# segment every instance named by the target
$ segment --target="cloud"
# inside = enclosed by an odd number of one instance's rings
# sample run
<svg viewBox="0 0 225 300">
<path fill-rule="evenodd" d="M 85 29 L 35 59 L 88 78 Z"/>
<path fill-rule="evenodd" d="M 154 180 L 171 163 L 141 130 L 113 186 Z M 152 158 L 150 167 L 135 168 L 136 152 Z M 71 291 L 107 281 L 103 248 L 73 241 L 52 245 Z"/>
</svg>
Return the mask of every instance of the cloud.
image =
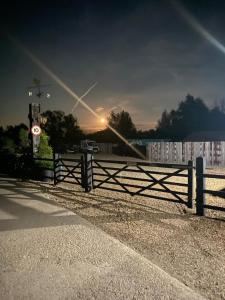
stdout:
<svg viewBox="0 0 225 300">
<path fill-rule="evenodd" d="M 98 107 L 94 110 L 99 113 L 100 112 L 104 110 L 104 108 L 102 107 Z"/>
</svg>

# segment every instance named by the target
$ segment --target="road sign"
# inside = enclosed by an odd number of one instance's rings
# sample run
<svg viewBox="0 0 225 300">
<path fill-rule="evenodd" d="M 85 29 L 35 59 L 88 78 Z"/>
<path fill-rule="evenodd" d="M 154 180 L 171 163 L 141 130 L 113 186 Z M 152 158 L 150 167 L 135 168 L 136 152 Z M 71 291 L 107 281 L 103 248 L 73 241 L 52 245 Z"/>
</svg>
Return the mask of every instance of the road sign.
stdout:
<svg viewBox="0 0 225 300">
<path fill-rule="evenodd" d="M 32 134 L 36 136 L 40 135 L 41 133 L 41 129 L 38 125 L 34 125 L 33 127 L 32 125 L 31 132 Z"/>
</svg>

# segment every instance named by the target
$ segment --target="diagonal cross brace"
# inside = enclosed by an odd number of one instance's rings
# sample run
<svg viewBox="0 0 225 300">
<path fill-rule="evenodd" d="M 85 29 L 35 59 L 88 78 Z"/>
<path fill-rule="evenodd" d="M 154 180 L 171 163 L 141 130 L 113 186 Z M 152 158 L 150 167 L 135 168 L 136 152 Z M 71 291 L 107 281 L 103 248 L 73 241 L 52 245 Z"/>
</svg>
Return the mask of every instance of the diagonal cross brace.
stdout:
<svg viewBox="0 0 225 300">
<path fill-rule="evenodd" d="M 107 183 L 107 182 L 109 183 L 111 182 L 108 182 L 111 178 L 112 179 L 119 185 L 128 193 L 131 194 L 131 192 L 121 183 L 115 178 L 113 177 L 115 176 L 121 172 L 122 171 L 126 170 L 127 166 L 128 165 L 126 165 L 117 171 L 112 174 L 109 173 L 106 169 L 106 167 L 104 167 L 95 161 L 94 161 L 98 167 L 99 166 L 108 176 L 105 180 L 101 182 L 96 186 L 94 187 L 96 188 L 100 187 L 102 184 Z"/>
<path fill-rule="evenodd" d="M 133 196 L 136 195 L 140 194 L 143 191 L 152 187 L 157 184 L 161 185 L 164 189 L 165 190 L 169 192 L 180 201 L 183 203 L 185 201 L 173 191 L 168 188 L 164 183 L 163 185 L 163 181 L 178 174 L 184 170 L 182 169 L 180 169 L 174 172 L 167 175 L 160 179 L 159 180 L 155 178 L 155 177 L 150 174 L 150 170 L 149 172 L 144 170 L 144 169 L 139 166 L 136 167 L 140 168 L 138 169 L 144 172 L 147 176 L 151 178 L 154 182 L 145 187 L 144 187 L 140 189 L 134 193 L 133 192 Z M 163 193 L 163 190 L 162 191 Z"/>
<path fill-rule="evenodd" d="M 60 160 L 63 166 L 67 169 L 68 173 L 64 175 L 60 175 L 64 178 L 63 179 L 59 181 L 63 181 L 67 176 L 72 175 L 72 177 L 76 180 L 78 184 L 81 184 L 81 182 L 74 176 L 73 171 L 81 165 L 81 162 L 80 162 L 76 165 L 70 170 L 65 164 L 61 158 Z"/>
</svg>

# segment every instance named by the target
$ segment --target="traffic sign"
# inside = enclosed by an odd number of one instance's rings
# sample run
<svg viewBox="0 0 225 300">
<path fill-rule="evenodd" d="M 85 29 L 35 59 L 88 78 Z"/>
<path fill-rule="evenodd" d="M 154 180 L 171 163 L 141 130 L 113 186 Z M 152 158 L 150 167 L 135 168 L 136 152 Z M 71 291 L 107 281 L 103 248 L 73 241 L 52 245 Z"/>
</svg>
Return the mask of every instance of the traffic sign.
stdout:
<svg viewBox="0 0 225 300">
<path fill-rule="evenodd" d="M 31 132 L 32 134 L 36 136 L 40 135 L 41 134 L 41 130 L 40 126 L 36 125 L 34 125 L 33 127 L 32 125 Z"/>
</svg>

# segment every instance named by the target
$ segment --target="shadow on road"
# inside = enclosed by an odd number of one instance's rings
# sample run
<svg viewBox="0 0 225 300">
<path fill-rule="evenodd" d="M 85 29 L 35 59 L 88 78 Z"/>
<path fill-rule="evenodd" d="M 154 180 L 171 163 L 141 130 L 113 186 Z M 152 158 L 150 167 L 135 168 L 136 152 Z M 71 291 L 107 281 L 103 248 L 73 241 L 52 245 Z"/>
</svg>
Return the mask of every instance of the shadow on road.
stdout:
<svg viewBox="0 0 225 300">
<path fill-rule="evenodd" d="M 106 223 L 120 223 L 144 221 L 153 224 L 166 228 L 177 227 L 172 220 L 180 220 L 180 222 L 193 218 L 193 214 L 186 214 L 180 207 L 181 203 L 178 207 L 171 203 L 172 211 L 164 210 L 162 204 L 162 210 L 151 205 L 151 200 L 143 201 L 135 201 L 135 198 L 130 197 L 127 200 L 117 195 L 114 197 L 91 193 L 85 193 L 82 191 L 72 189 L 68 189 L 61 186 L 55 186 L 48 184 L 37 182 L 32 182 L 32 185 L 41 192 L 52 196 L 58 204 L 63 206 L 96 225 Z"/>
<path fill-rule="evenodd" d="M 40 188 L 34 184 L 26 187 L 24 186 L 24 182 L 9 178 L 0 178 L 0 231 L 45 227 L 67 225 L 75 225 L 80 224 L 81 219 L 62 207 L 42 196 Z"/>
</svg>

